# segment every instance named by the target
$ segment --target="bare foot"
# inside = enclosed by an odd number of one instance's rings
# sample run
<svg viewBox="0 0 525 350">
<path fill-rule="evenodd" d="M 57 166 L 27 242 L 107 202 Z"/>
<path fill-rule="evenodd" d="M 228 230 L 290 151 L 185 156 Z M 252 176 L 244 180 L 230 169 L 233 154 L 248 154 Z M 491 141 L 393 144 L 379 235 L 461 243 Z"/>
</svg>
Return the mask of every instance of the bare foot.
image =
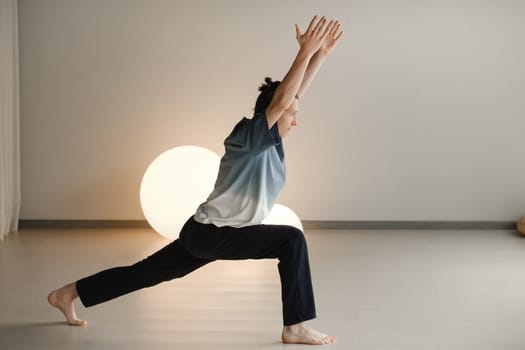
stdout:
<svg viewBox="0 0 525 350">
<path fill-rule="evenodd" d="M 72 283 L 52 292 L 48 296 L 48 300 L 49 304 L 57 308 L 63 313 L 67 320 L 68 324 L 76 326 L 87 326 L 87 321 L 83 320 L 79 320 L 76 315 L 73 302 L 78 296 L 75 285 L 76 284 Z"/>
<path fill-rule="evenodd" d="M 312 328 L 307 326 L 303 323 L 293 325 L 284 327 L 282 335 L 282 339 L 283 343 L 292 344 L 299 344 L 320 345 L 331 344 L 336 342 L 336 336 L 329 336 L 323 333 L 319 332 Z"/>
</svg>

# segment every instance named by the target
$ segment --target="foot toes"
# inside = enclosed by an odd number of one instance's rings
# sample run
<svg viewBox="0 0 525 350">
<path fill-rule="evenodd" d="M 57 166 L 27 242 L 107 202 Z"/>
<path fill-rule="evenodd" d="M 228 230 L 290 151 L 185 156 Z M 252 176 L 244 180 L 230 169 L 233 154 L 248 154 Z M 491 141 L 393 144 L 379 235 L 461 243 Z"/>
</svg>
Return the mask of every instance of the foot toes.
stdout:
<svg viewBox="0 0 525 350">
<path fill-rule="evenodd" d="M 87 321 L 83 320 L 75 320 L 77 319 L 68 321 L 69 324 L 75 326 L 87 326 Z"/>
<path fill-rule="evenodd" d="M 330 344 L 335 343 L 336 338 L 333 336 L 327 336 L 327 337 L 323 339 L 323 344 Z"/>
</svg>

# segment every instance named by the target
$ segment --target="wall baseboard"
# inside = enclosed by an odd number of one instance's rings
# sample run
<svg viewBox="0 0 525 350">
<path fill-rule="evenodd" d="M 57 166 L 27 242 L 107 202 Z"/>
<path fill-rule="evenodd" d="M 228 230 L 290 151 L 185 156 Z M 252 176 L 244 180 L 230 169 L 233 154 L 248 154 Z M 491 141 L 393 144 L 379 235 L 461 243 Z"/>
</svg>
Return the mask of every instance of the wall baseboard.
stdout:
<svg viewBox="0 0 525 350">
<path fill-rule="evenodd" d="M 316 221 L 306 220 L 302 222 L 305 229 L 358 229 L 363 230 L 372 229 L 376 230 L 399 229 L 406 230 L 415 229 L 426 230 L 424 229 L 441 230 L 481 230 L 485 229 L 492 230 L 509 230 L 516 229 L 516 222 L 510 221 Z M 35 220 L 23 219 L 19 221 L 19 229 L 72 229 L 99 228 L 103 229 L 120 228 L 152 228 L 146 220 Z"/>
<path fill-rule="evenodd" d="M 412 229 L 425 230 L 480 230 L 484 229 L 491 230 L 503 229 L 502 230 L 516 229 L 516 222 L 508 221 L 304 221 L 303 225 L 305 229 L 358 229 L 362 230 L 371 229 L 378 230 L 387 229 L 391 230 L 398 229 L 408 230 Z"/>
<path fill-rule="evenodd" d="M 21 219 L 19 222 L 19 229 L 75 229 L 98 228 L 104 229 L 117 228 L 151 228 L 151 227 L 146 220 L 31 220 Z"/>
</svg>

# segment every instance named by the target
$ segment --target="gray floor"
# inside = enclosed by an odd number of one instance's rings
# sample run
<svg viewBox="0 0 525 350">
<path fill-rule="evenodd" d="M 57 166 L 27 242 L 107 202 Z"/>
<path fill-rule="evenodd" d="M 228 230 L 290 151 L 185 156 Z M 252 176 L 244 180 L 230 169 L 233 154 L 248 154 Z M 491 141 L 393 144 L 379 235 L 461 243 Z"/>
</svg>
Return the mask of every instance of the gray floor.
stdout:
<svg viewBox="0 0 525 350">
<path fill-rule="evenodd" d="M 207 266 L 182 279 L 137 292 L 87 310 L 77 303 L 77 314 L 90 322 L 88 328 L 66 327 L 60 314 L 46 303 L 47 292 L 57 286 L 107 267 L 132 263 L 168 243 L 150 230 L 25 230 L 7 237 L 0 245 L 0 349 L 303 349 L 307 346 L 281 344 L 280 284 L 275 261 L 220 261 Z M 319 317 L 310 324 L 321 330 L 338 336 L 338 342 L 328 348 L 369 350 L 384 349 L 462 349 L 525 349 L 525 239 L 512 231 L 357 231 L 311 230 L 307 232 Z"/>
</svg>

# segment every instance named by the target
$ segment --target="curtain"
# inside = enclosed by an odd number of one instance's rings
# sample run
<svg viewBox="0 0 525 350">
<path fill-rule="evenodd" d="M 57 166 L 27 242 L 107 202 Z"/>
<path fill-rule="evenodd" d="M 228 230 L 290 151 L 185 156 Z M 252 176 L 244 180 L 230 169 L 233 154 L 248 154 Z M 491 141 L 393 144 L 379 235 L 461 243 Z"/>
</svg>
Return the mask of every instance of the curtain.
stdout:
<svg viewBox="0 0 525 350">
<path fill-rule="evenodd" d="M 10 232 L 18 230 L 21 194 L 20 187 L 20 130 L 19 107 L 18 47 L 17 0 L 0 0 L 0 240 Z"/>
</svg>

